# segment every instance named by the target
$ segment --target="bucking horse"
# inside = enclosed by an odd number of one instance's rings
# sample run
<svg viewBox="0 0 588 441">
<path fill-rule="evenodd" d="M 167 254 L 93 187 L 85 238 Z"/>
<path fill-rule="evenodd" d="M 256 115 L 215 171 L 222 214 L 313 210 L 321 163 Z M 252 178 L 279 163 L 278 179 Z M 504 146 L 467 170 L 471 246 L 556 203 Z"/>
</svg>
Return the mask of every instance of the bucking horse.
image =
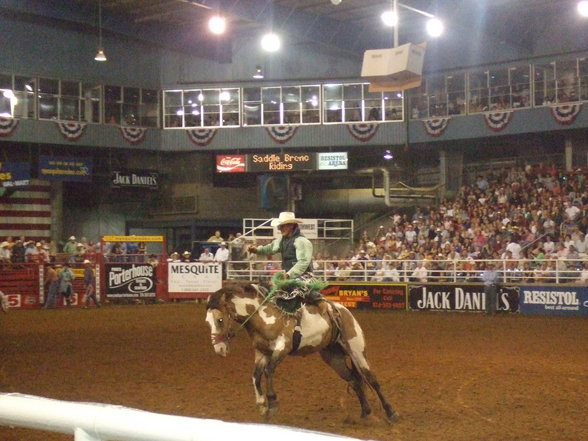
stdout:
<svg viewBox="0 0 588 441">
<path fill-rule="evenodd" d="M 253 380 L 256 403 L 263 417 L 268 421 L 276 412 L 279 405 L 273 383 L 274 370 L 287 355 L 306 355 L 318 352 L 326 363 L 350 386 L 357 396 L 361 407 L 361 417 L 365 418 L 373 412 L 366 394 L 366 385 L 373 390 L 379 399 L 388 422 L 392 423 L 396 415 L 392 407 L 383 394 L 379 383 L 368 363 L 365 353 L 365 341 L 362 329 L 349 310 L 339 303 L 323 300 L 318 304 L 306 304 L 294 313 L 287 313 L 270 298 L 268 288 L 254 283 L 241 281 L 223 281 L 223 287 L 208 298 L 206 321 L 211 329 L 211 342 L 217 355 L 226 357 L 229 351 L 230 342 L 241 328 L 247 331 L 254 347 L 255 357 Z M 299 338 L 293 338 L 296 329 L 299 333 Z M 265 376 L 265 389 L 261 384 Z"/>
</svg>

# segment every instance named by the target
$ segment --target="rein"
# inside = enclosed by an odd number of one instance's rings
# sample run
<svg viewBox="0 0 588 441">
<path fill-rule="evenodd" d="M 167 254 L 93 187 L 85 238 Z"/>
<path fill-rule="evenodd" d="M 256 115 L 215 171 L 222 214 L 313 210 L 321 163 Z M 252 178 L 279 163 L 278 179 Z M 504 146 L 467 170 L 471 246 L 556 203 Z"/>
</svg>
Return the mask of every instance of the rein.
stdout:
<svg viewBox="0 0 588 441">
<path fill-rule="evenodd" d="M 275 294 L 278 289 L 277 285 L 274 285 L 274 289 L 273 287 L 264 298 L 263 300 L 255 310 L 253 313 L 248 316 L 232 334 L 233 335 L 228 335 L 228 339 L 234 338 L 239 331 L 243 329 L 248 322 L 254 315 L 258 313 L 262 306 L 264 306 Z"/>
</svg>

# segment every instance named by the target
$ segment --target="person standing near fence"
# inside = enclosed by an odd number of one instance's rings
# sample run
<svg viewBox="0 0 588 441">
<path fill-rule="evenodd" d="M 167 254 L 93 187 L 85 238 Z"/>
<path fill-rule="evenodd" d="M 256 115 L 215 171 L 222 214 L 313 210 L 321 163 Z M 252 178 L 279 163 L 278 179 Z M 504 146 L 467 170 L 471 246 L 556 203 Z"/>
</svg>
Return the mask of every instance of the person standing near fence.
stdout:
<svg viewBox="0 0 588 441">
<path fill-rule="evenodd" d="M 45 265 L 45 286 L 47 286 L 47 296 L 44 304 L 42 309 L 51 309 L 56 308 L 59 283 L 58 275 L 56 269 L 57 268 L 62 266 L 57 264 L 53 266 L 49 265 Z"/>
<path fill-rule="evenodd" d="M 96 289 L 95 291 L 96 280 L 94 272 L 91 261 L 85 259 L 84 264 L 84 275 L 85 297 L 85 304 L 82 309 L 87 309 L 90 304 L 90 300 L 93 300 L 95 306 L 99 308 L 101 305 L 96 296 Z"/>
<path fill-rule="evenodd" d="M 484 283 L 484 290 L 486 297 L 486 315 L 495 315 L 497 307 L 497 298 L 498 278 L 498 274 L 493 263 L 488 263 L 485 270 L 482 274 L 482 279 Z"/>
<path fill-rule="evenodd" d="M 60 294 L 65 298 L 66 306 L 71 307 L 72 303 L 73 289 L 73 281 L 75 277 L 70 267 L 69 263 L 64 263 L 63 268 L 58 274 L 59 282 L 59 290 Z"/>
</svg>

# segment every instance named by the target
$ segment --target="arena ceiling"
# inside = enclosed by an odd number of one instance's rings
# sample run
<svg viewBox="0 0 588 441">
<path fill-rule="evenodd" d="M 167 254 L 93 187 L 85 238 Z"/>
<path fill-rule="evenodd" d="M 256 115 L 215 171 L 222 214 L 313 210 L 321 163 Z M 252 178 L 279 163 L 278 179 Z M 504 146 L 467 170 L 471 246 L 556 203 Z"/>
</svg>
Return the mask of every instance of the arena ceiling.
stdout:
<svg viewBox="0 0 588 441">
<path fill-rule="evenodd" d="M 339 0 L 308 0 L 102 0 L 103 33 L 138 39 L 157 46 L 161 46 L 224 62 L 230 61 L 231 47 L 245 37 L 252 37 L 269 28 L 281 33 L 285 48 L 289 45 L 315 45 L 324 47 L 330 51 L 360 58 L 366 49 L 392 47 L 394 40 L 393 31 L 382 24 L 380 17 L 381 11 L 392 8 L 393 0 Z M 491 46 L 504 49 L 505 58 L 527 58 L 540 52 L 537 46 L 546 40 L 545 32 L 550 32 L 549 41 L 558 40 L 558 51 L 572 50 L 582 44 L 574 44 L 574 40 L 586 39 L 588 20 L 580 20 L 575 8 L 577 0 L 400 0 L 400 9 L 399 44 L 427 42 L 435 47 L 441 56 L 448 51 L 462 51 L 463 42 L 481 47 Z M 0 0 L 0 14 L 35 20 L 44 20 L 54 24 L 96 33 L 99 0 Z M 442 38 L 434 42 L 424 32 L 427 16 L 414 12 L 414 8 L 435 15 L 445 21 L 446 31 Z M 209 34 L 206 23 L 211 14 L 218 11 L 229 19 L 229 32 L 222 38 Z M 553 34 L 553 22 L 558 22 L 558 32 Z"/>
</svg>

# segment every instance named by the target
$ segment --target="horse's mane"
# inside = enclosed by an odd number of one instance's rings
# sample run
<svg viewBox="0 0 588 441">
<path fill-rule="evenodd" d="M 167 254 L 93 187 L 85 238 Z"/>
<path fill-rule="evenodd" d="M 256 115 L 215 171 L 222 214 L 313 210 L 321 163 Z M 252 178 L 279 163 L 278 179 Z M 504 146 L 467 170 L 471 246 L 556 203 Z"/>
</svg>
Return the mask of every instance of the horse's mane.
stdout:
<svg viewBox="0 0 588 441">
<path fill-rule="evenodd" d="M 222 305 L 220 304 L 230 300 L 232 297 L 237 296 L 243 297 L 260 295 L 265 296 L 268 292 L 267 288 L 254 284 L 249 281 L 239 280 L 225 280 L 223 283 L 223 287 L 209 296 L 207 304 L 207 309 L 217 309 Z"/>
</svg>

